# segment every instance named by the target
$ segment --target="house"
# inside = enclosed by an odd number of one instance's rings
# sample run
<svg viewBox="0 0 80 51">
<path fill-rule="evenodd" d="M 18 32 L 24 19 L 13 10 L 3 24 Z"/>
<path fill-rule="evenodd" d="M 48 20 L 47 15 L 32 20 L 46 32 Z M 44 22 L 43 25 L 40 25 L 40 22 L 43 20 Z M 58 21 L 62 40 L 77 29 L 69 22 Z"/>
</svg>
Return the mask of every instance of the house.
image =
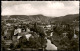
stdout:
<svg viewBox="0 0 80 51">
<path fill-rule="evenodd" d="M 14 35 L 18 34 L 19 32 L 20 34 L 22 30 L 19 28 L 14 30 Z"/>
<path fill-rule="evenodd" d="M 5 40 L 4 43 L 5 43 L 5 47 L 8 48 L 12 42 L 12 40 Z"/>
<path fill-rule="evenodd" d="M 61 34 L 64 36 L 62 37 L 67 37 L 67 33 L 65 32 Z"/>
<path fill-rule="evenodd" d="M 45 28 L 45 25 L 40 25 L 40 27 Z"/>
<path fill-rule="evenodd" d="M 77 26 L 76 25 L 75 30 L 79 32 L 79 26 Z"/>
<path fill-rule="evenodd" d="M 53 32 L 51 32 L 50 36 L 52 37 L 53 36 Z"/>
<path fill-rule="evenodd" d="M 26 28 L 26 32 L 30 32 L 30 29 L 28 28 Z"/>
<path fill-rule="evenodd" d="M 33 35 L 31 34 L 24 34 L 24 37 L 25 36 L 28 41 L 29 41 L 29 38 Z M 16 35 L 14 41 L 19 40 L 23 35 L 18 35 L 17 37 Z"/>
<path fill-rule="evenodd" d="M 46 25 L 46 29 L 50 30 L 51 29 L 51 25 Z"/>
<path fill-rule="evenodd" d="M 4 37 L 2 36 L 1 35 L 1 40 L 4 41 Z"/>
<path fill-rule="evenodd" d="M 8 26 L 11 26 L 11 24 L 9 23 L 5 24 Z"/>
<path fill-rule="evenodd" d="M 74 38 L 78 38 L 78 37 L 75 33 L 73 37 Z"/>
<path fill-rule="evenodd" d="M 62 25 L 62 28 L 66 28 L 66 25 Z"/>
<path fill-rule="evenodd" d="M 26 34 L 28 35 L 25 35 L 27 40 L 29 41 L 29 38 L 33 35 L 29 34 Z"/>
<path fill-rule="evenodd" d="M 77 20 L 73 21 L 73 25 L 75 26 L 73 26 L 76 31 L 79 31 L 79 21 L 75 21 Z"/>
<path fill-rule="evenodd" d="M 4 36 L 8 35 L 7 34 L 7 30 L 9 29 L 5 30 L 4 31 Z"/>
<path fill-rule="evenodd" d="M 12 30 L 9 29 L 11 28 L 6 28 L 8 29 L 4 31 L 4 35 L 6 38 L 4 39 L 12 39 L 11 34 L 12 36 Z"/>
<path fill-rule="evenodd" d="M 19 39 L 19 38 L 22 36 L 17 36 L 18 41 Z"/>
<path fill-rule="evenodd" d="M 73 38 L 78 38 L 78 37 L 75 33 L 76 28 L 75 30 L 74 28 L 74 34 Z"/>
<path fill-rule="evenodd" d="M 17 36 L 15 34 L 12 38 L 13 43 L 14 42 L 17 42 Z"/>
<path fill-rule="evenodd" d="M 46 25 L 46 27 L 51 27 L 51 25 Z"/>
</svg>

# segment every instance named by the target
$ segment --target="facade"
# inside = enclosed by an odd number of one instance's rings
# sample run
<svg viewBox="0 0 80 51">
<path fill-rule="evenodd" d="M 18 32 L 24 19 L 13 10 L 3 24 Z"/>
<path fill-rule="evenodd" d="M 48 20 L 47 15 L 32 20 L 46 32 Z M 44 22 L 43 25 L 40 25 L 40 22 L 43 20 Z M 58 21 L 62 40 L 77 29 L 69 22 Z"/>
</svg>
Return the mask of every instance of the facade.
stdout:
<svg viewBox="0 0 80 51">
<path fill-rule="evenodd" d="M 65 32 L 64 34 L 63 32 L 63 37 L 67 37 L 67 32 Z"/>
</svg>

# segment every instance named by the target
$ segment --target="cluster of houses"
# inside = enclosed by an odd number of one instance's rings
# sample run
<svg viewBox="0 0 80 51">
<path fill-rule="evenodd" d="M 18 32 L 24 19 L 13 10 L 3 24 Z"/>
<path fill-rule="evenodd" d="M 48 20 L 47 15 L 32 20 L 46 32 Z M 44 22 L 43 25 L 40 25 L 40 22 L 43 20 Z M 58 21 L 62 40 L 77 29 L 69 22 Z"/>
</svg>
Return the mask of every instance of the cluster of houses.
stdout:
<svg viewBox="0 0 80 51">
<path fill-rule="evenodd" d="M 29 35 L 30 29 L 26 27 L 26 28 L 22 30 L 21 28 L 18 28 L 14 30 L 14 36 L 13 40 L 16 36 L 18 40 L 21 36 L 25 35 L 28 40 L 30 39 L 28 38 L 32 35 L 30 33 Z"/>
<path fill-rule="evenodd" d="M 57 24 L 53 25 L 54 24 L 51 24 L 47 25 L 41 25 L 39 26 L 45 29 L 45 31 L 52 30 L 53 30 L 53 27 L 57 26 Z M 8 23 L 7 23 L 5 27 L 7 28 L 4 32 L 5 37 L 6 36 L 7 32 L 11 32 L 7 30 L 11 30 L 12 28 L 12 24 Z M 21 28 L 17 28 L 19 29 L 15 29 L 14 34 L 15 36 L 17 33 L 21 33 L 22 32 Z M 79 27 L 75 26 L 77 27 L 74 29 L 74 34 L 75 34 L 74 37 L 76 35 L 77 36 L 75 33 L 75 29 L 76 30 L 79 31 Z M 65 28 L 67 26 L 65 25 L 58 25 L 62 28 Z M 31 30 L 27 28 L 26 27 L 26 31 L 29 32 Z M 63 36 L 66 36 L 67 32 L 65 32 L 64 31 Z M 15 25 L 17 25 L 16 23 Z M 19 26 L 21 26 L 20 24 Z M 24 31 L 25 31 L 25 30 L 24 29 Z M 8 34 L 9 36 L 9 33 Z M 19 34 L 19 36 L 20 36 L 20 35 Z"/>
<path fill-rule="evenodd" d="M 14 24 L 8 23 L 3 27 L 5 27 L 4 34 L 4 36 L 2 36 L 2 40 L 3 38 L 6 43 L 6 45 L 11 45 L 9 44 L 13 42 L 11 41 L 15 42 L 19 40 L 21 36 L 22 37 L 23 35 L 26 36 L 26 39 L 29 40 L 29 38 L 33 35 L 28 32 L 31 32 L 29 28 L 28 27 L 24 28 L 19 27 L 22 25 Z M 58 26 L 62 28 L 68 27 L 66 25 L 54 24 L 41 24 L 40 27 L 44 28 L 45 31 L 52 30 L 53 30 L 53 27 Z M 79 31 L 79 27 L 77 25 L 76 27 L 73 32 L 74 32 L 74 38 L 78 38 L 79 37 L 75 34 L 75 30 Z M 63 37 L 66 37 L 68 33 L 67 32 L 63 32 L 65 33 L 62 33 Z M 51 32 L 50 35 L 50 37 L 55 35 L 52 35 L 55 33 Z M 18 27 L 16 29 L 12 28 L 15 27 L 12 25 L 14 25 Z M 25 24 L 27 22 L 22 22 Z M 30 23 L 29 21 L 28 24 Z M 16 19 L 15 18 L 15 20 L 16 20 Z M 17 26 L 17 25 L 18 25 L 19 26 Z"/>
</svg>

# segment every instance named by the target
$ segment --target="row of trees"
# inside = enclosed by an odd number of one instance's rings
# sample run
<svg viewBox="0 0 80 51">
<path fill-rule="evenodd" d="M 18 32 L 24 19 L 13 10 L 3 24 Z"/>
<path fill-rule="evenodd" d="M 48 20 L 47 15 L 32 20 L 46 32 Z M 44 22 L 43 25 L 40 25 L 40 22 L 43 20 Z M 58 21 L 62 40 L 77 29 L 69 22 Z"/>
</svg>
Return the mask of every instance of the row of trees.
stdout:
<svg viewBox="0 0 80 51">
<path fill-rule="evenodd" d="M 58 40 L 57 38 L 56 42 L 58 45 L 58 49 L 60 50 L 64 49 L 62 50 L 78 50 L 79 46 L 78 48 L 78 41 L 79 43 L 78 39 L 75 39 L 73 38 L 74 34 L 74 29 L 69 29 L 72 28 L 69 24 L 68 25 L 67 23 L 65 28 L 57 27 L 58 26 L 54 27 L 53 28 L 53 32 L 55 33 L 52 33 L 57 35 L 56 38 L 60 37 L 59 38 L 61 39 Z M 68 34 L 66 36 L 68 37 L 63 37 L 61 36 L 62 34 L 63 33 L 66 32 Z M 79 32 L 76 31 L 77 35 Z M 55 36 L 56 35 L 52 36 L 55 37 Z M 54 40 L 53 41 L 54 43 Z M 58 44 L 58 42 L 59 42 L 59 43 Z"/>
</svg>

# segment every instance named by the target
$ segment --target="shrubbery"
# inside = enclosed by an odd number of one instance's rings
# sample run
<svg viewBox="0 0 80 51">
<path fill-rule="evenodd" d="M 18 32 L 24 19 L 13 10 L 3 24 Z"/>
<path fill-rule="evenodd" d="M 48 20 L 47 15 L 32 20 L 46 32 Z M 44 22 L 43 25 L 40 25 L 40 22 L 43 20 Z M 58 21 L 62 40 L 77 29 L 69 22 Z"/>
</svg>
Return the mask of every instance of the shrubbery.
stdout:
<svg viewBox="0 0 80 51">
<path fill-rule="evenodd" d="M 61 49 L 66 50 L 74 50 L 72 49 L 78 50 L 79 46 L 78 48 L 78 41 L 79 43 L 78 39 L 73 38 L 74 32 L 73 31 L 75 30 L 71 29 L 70 30 L 70 26 L 68 24 L 67 27 L 62 29 L 61 31 L 59 27 L 54 27 L 53 30 L 54 33 L 52 34 L 55 34 L 53 37 L 55 37 L 55 35 L 57 34 L 56 38 L 60 37 L 59 41 L 57 38 L 55 43 L 54 39 L 52 40 L 55 45 L 57 43 L 58 44 L 57 47 L 58 45 L 58 50 L 63 50 Z M 59 35 L 62 35 L 63 32 L 67 32 L 67 34 L 68 32 L 67 37 L 63 37 Z M 76 33 L 78 34 L 77 30 Z M 64 29 L 65 29 L 65 30 L 64 31 Z M 57 41 L 58 41 L 59 42 L 57 42 Z"/>
</svg>

